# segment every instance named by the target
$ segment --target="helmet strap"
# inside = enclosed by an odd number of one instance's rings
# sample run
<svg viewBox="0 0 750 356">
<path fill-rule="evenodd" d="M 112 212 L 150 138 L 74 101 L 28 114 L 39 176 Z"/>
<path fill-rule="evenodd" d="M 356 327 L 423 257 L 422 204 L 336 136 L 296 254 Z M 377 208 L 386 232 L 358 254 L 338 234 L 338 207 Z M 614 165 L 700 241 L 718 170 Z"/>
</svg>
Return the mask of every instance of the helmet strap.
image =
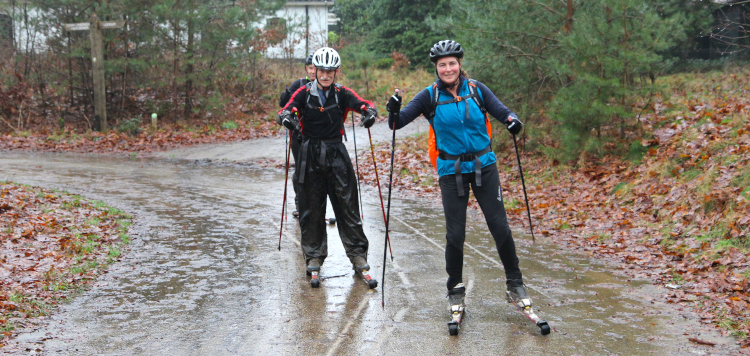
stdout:
<svg viewBox="0 0 750 356">
<path fill-rule="evenodd" d="M 460 80 L 460 68 L 459 71 L 459 75 L 453 83 L 446 83 L 441 80 L 443 79 L 440 79 L 439 74 L 437 68 L 435 68 L 435 71 L 437 79 L 444 83 L 447 89 L 452 89 L 455 87 L 456 87 Z"/>
</svg>

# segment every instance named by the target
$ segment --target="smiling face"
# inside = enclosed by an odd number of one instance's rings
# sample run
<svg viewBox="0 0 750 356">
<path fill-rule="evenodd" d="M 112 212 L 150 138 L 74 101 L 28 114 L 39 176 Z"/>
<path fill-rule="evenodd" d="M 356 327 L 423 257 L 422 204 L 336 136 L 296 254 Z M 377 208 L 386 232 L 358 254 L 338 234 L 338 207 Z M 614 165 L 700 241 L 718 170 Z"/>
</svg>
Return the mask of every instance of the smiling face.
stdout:
<svg viewBox="0 0 750 356">
<path fill-rule="evenodd" d="M 314 65 L 310 64 L 305 66 L 305 70 L 309 78 L 314 79 L 315 79 L 315 75 L 316 69 Z"/>
<path fill-rule="evenodd" d="M 452 84 L 457 81 L 460 74 L 460 65 L 459 60 L 455 57 L 444 57 L 437 60 L 436 64 L 436 68 L 438 75 L 439 79 L 444 83 L 448 85 Z"/>
<path fill-rule="evenodd" d="M 334 79 L 335 75 L 338 71 L 338 69 L 334 70 L 329 70 L 317 69 L 317 75 L 318 85 L 322 88 L 327 88 L 334 83 Z"/>
</svg>

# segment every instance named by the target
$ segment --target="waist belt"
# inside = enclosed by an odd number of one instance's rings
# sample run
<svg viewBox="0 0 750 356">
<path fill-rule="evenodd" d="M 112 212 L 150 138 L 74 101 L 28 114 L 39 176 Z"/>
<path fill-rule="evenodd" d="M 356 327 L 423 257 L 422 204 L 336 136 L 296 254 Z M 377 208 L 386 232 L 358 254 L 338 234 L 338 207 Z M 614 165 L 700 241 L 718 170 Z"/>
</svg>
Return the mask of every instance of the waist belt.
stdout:
<svg viewBox="0 0 750 356">
<path fill-rule="evenodd" d="M 303 136 L 303 142 L 300 148 L 300 163 L 300 172 L 298 180 L 299 183 L 304 183 L 304 180 L 306 171 L 307 159 L 310 141 L 311 142 L 320 144 L 320 154 L 318 158 L 318 162 L 321 166 L 325 164 L 326 154 L 326 144 L 334 144 L 343 142 L 341 137 L 327 139 L 323 139 L 307 138 Z"/>
<path fill-rule="evenodd" d="M 482 186 L 481 181 L 481 162 L 479 157 L 491 152 L 491 147 L 489 146 L 483 150 L 472 153 L 460 155 L 451 155 L 444 152 L 440 151 L 438 157 L 444 160 L 455 160 L 454 167 L 455 174 L 458 193 L 458 196 L 461 197 L 465 195 L 463 187 L 463 182 L 461 168 L 461 162 L 469 162 L 474 161 L 475 165 L 475 181 L 477 186 Z"/>
</svg>

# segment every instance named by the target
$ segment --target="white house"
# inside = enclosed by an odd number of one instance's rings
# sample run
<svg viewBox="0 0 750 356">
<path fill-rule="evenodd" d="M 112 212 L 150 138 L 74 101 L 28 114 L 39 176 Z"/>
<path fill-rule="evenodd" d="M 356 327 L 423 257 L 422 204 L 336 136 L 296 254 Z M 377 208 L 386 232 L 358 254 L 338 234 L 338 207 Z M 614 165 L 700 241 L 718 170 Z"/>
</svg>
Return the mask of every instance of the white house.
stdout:
<svg viewBox="0 0 750 356">
<path fill-rule="evenodd" d="M 286 38 L 279 44 L 268 49 L 266 55 L 272 58 L 291 58 L 302 59 L 321 47 L 328 44 L 328 32 L 338 24 L 338 20 L 331 11 L 334 4 L 334 0 L 293 0 L 287 2 L 284 7 L 276 12 L 275 16 L 267 18 L 265 22 L 266 28 L 278 27 L 284 30 L 287 34 Z"/>
</svg>

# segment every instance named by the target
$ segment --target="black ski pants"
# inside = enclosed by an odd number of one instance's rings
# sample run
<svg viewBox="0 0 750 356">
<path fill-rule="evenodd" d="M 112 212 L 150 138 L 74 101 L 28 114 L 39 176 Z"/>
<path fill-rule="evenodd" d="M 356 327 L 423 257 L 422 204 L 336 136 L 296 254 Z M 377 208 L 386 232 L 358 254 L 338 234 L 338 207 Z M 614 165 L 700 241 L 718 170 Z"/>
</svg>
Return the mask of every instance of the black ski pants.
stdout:
<svg viewBox="0 0 750 356">
<path fill-rule="evenodd" d="M 336 224 L 347 255 L 351 259 L 357 256 L 367 257 L 369 242 L 364 233 L 360 216 L 356 177 L 352 164 L 345 146 L 342 142 L 332 143 L 325 143 L 321 141 L 310 139 L 305 150 L 300 151 L 301 155 L 306 153 L 305 173 L 303 182 L 299 183 L 299 221 L 301 228 L 301 243 L 306 262 L 313 258 L 319 258 L 323 261 L 327 256 L 327 238 L 325 216 L 327 198 L 331 200 L 331 204 L 337 221 Z M 300 167 L 295 170 L 294 180 L 298 181 L 302 169 L 301 158 L 298 158 L 296 164 Z M 325 149 L 324 154 L 321 158 L 321 149 Z"/>
<path fill-rule="evenodd" d="M 490 233 L 494 239 L 499 256 L 504 267 L 507 279 L 518 279 L 522 278 L 514 242 L 508 222 L 502 199 L 502 193 L 497 166 L 494 164 L 481 168 L 481 180 L 482 186 L 476 186 L 475 173 L 464 173 L 462 177 L 464 195 L 459 197 L 455 175 L 446 175 L 439 178 L 447 232 L 446 237 L 447 243 L 445 252 L 446 270 L 449 276 L 447 283 L 448 290 L 452 289 L 456 284 L 463 282 L 462 277 L 463 258 L 469 191 L 470 186 L 485 217 Z"/>
<path fill-rule="evenodd" d="M 295 165 L 295 172 L 297 168 L 297 158 L 299 154 L 301 137 L 299 130 L 293 130 L 291 138 L 291 145 L 292 157 L 294 161 Z M 293 188 L 295 195 L 295 210 L 299 210 L 299 189 L 297 181 L 293 179 L 292 186 L 293 184 Z"/>
</svg>

